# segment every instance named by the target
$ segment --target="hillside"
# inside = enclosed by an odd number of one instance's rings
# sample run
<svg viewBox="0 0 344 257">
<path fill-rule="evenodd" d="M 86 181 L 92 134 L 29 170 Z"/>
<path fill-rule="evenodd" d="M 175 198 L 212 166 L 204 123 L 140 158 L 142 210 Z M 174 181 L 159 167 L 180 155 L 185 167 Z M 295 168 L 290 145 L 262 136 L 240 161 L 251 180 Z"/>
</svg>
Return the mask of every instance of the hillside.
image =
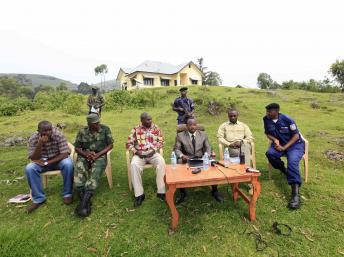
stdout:
<svg viewBox="0 0 344 257">
<path fill-rule="evenodd" d="M 115 80 L 109 80 L 105 81 L 105 86 L 101 86 L 101 83 L 94 84 L 91 86 L 97 86 L 95 87 L 101 88 L 102 91 L 109 91 L 115 89 L 120 89 L 120 84 Z"/>
<path fill-rule="evenodd" d="M 22 84 L 31 87 L 37 87 L 41 85 L 47 85 L 51 86 L 56 87 L 63 83 L 70 89 L 76 89 L 78 85 L 71 82 L 62 79 L 47 75 L 31 74 L 26 74 L 6 73 L 0 73 L 0 77 L 7 76 L 15 79 Z"/>
<path fill-rule="evenodd" d="M 110 127 L 115 141 L 111 157 L 114 187 L 110 191 L 105 174 L 94 196 L 91 216 L 83 220 L 74 216 L 77 200 L 70 206 L 64 205 L 61 200 L 62 176 L 51 176 L 46 191 L 47 203 L 31 215 L 25 213 L 26 205 L 11 205 L 6 203 L 9 198 L 17 194 L 30 192 L 23 174 L 27 159 L 27 146 L 0 147 L 0 256 L 155 256 L 159 257 L 172 256 L 239 257 L 258 256 L 293 256 L 297 257 L 342 256 L 344 252 L 344 221 L 343 217 L 344 193 L 344 161 L 331 160 L 325 154 L 328 150 L 344 152 L 344 94 L 316 93 L 297 90 L 281 90 L 269 92 L 263 90 L 217 87 L 209 88 L 190 86 L 188 95 L 196 101 L 196 115 L 199 123 L 203 124 L 212 146 L 218 154 L 216 134 L 219 125 L 228 120 L 227 115 L 221 108 L 219 115 L 213 116 L 206 111 L 209 100 L 216 100 L 226 105 L 235 103 L 240 113 L 239 120 L 246 123 L 253 132 L 256 147 L 257 167 L 262 173 L 259 180 L 263 188 L 256 207 L 257 221 L 252 223 L 248 221 L 248 209 L 242 198 L 234 205 L 230 185 L 219 185 L 219 190 L 225 197 L 225 204 L 219 204 L 211 198 L 209 187 L 189 188 L 187 200 L 177 207 L 180 217 L 177 232 L 171 237 L 167 233 L 170 222 L 170 211 L 156 196 L 155 173 L 153 169 L 144 169 L 143 178 L 146 197 L 140 209 L 133 209 L 134 194 L 128 190 L 128 185 L 125 146 L 131 128 L 139 123 L 139 115 L 146 110 L 151 114 L 155 123 L 161 127 L 164 135 L 164 158 L 168 164 L 176 134 L 176 113 L 171 110 L 171 102 L 179 95 L 178 88 L 174 87 L 142 90 L 138 100 L 154 96 L 155 102 L 133 108 L 110 108 L 114 92 L 104 94 L 108 108 L 102 112 L 101 122 Z M 301 186 L 302 204 L 300 211 L 290 211 L 286 207 L 291 192 L 285 178 L 279 171 L 273 169 L 272 180 L 268 179 L 266 152 L 268 143 L 263 130 L 262 118 L 265 114 L 265 106 L 273 101 L 281 104 L 281 112 L 290 115 L 296 122 L 304 137 L 309 140 L 309 181 Z M 24 112 L 16 116 L 0 118 L 0 141 L 11 136 L 26 137 L 36 131 L 39 120 L 48 119 L 54 124 L 61 123 L 67 124 L 64 132 L 69 142 L 74 142 L 78 129 L 86 125 L 85 116 L 87 111 L 85 106 L 85 115 L 77 116 L 60 110 L 53 111 L 37 110 Z M 292 231 L 289 236 L 279 235 L 273 232 L 272 227 L 274 222 L 290 225 Z M 260 236 L 267 244 L 267 248 L 261 251 L 256 249 Z M 133 98 L 137 92 L 126 92 Z M 301 176 L 304 177 L 303 166 L 301 161 Z M 243 191 L 247 190 L 246 185 L 241 185 Z M 289 232 L 281 225 L 282 232 Z"/>
</svg>

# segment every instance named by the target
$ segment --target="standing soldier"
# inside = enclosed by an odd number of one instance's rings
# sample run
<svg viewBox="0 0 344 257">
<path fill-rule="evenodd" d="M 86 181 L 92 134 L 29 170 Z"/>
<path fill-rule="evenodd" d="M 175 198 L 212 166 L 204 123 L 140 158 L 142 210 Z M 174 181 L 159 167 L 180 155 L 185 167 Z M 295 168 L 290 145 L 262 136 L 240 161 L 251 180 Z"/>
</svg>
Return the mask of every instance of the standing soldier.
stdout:
<svg viewBox="0 0 344 257">
<path fill-rule="evenodd" d="M 100 117 L 101 113 L 102 108 L 105 104 L 104 98 L 103 97 L 98 90 L 98 88 L 96 87 L 92 87 L 92 94 L 89 95 L 87 102 L 87 104 L 89 108 L 89 113 L 95 113 L 95 112 L 99 114 Z"/>
<path fill-rule="evenodd" d="M 100 123 L 98 114 L 92 113 L 87 116 L 88 126 L 80 130 L 77 135 L 74 145 L 78 156 L 75 165 L 74 181 L 76 189 L 80 198 L 80 202 L 76 208 L 75 213 L 80 216 L 83 217 L 89 216 L 91 212 L 91 204 L 90 200 L 99 184 L 99 180 L 106 167 L 107 159 L 107 152 L 113 148 L 113 140 L 110 128 Z"/>
<path fill-rule="evenodd" d="M 183 87 L 179 90 L 181 96 L 175 99 L 173 106 L 173 110 L 177 112 L 178 114 L 177 120 L 178 124 L 186 124 L 188 119 L 193 118 L 194 112 L 194 104 L 192 99 L 187 97 L 187 92 L 188 88 L 187 87 Z"/>
</svg>

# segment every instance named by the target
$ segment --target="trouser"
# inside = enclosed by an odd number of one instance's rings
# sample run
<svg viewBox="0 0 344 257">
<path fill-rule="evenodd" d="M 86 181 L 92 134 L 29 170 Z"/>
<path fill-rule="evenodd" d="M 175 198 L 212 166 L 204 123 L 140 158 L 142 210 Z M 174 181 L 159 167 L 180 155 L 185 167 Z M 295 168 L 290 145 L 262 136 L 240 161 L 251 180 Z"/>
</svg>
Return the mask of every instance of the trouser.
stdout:
<svg viewBox="0 0 344 257">
<path fill-rule="evenodd" d="M 79 189 L 85 188 L 85 190 L 94 190 L 98 188 L 100 178 L 106 167 L 107 162 L 106 155 L 104 155 L 99 158 L 93 163 L 90 165 L 86 158 L 83 157 L 79 155 L 75 164 L 74 181 L 76 188 Z"/>
<path fill-rule="evenodd" d="M 303 156 L 305 152 L 304 151 L 305 147 L 304 142 L 300 142 L 302 143 L 296 143 L 290 147 L 285 151 L 281 152 L 277 151 L 273 146 L 270 147 L 266 153 L 266 155 L 268 159 L 272 166 L 276 169 L 281 169 L 284 167 L 284 163 L 281 159 L 282 156 L 286 155 L 288 164 L 287 169 L 287 178 L 288 184 L 297 184 L 301 185 L 302 181 L 300 176 L 299 167 L 299 163 Z"/>
<path fill-rule="evenodd" d="M 25 169 L 25 173 L 30 187 L 31 188 L 32 200 L 35 203 L 41 203 L 45 201 L 45 194 L 43 190 L 41 178 L 40 174 L 52 170 L 61 170 L 61 174 L 63 178 L 63 190 L 62 195 L 64 198 L 72 196 L 73 182 L 73 163 L 71 158 L 67 157 L 59 162 L 46 166 L 41 166 L 37 164 L 32 162 L 27 165 Z"/>
<path fill-rule="evenodd" d="M 143 194 L 144 192 L 142 181 L 142 177 L 144 165 L 148 163 L 152 164 L 155 169 L 156 175 L 156 177 L 157 193 L 162 194 L 166 192 L 164 179 L 165 173 L 165 163 L 164 159 L 159 153 L 155 153 L 152 157 L 148 158 L 141 158 L 136 155 L 133 156 L 131 163 L 131 171 L 132 185 L 133 183 L 135 197 L 137 197 Z"/>
<path fill-rule="evenodd" d="M 251 144 L 247 143 L 243 143 L 241 147 L 241 151 L 244 153 L 245 157 L 245 165 L 252 167 L 251 166 Z M 228 147 L 229 152 L 230 156 L 239 156 L 240 152 L 240 148 L 232 148 Z"/>
</svg>

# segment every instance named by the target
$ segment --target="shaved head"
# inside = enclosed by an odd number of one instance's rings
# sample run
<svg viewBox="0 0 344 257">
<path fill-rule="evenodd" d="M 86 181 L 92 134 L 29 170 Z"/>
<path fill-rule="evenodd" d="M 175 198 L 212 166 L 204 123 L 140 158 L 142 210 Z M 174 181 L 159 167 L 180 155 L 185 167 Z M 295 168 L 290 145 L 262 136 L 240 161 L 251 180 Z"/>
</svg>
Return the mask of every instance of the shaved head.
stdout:
<svg viewBox="0 0 344 257">
<path fill-rule="evenodd" d="M 51 129 L 52 129 L 52 123 L 48 121 L 44 120 L 42 122 L 41 120 L 38 124 L 38 131 L 46 130 Z"/>
</svg>

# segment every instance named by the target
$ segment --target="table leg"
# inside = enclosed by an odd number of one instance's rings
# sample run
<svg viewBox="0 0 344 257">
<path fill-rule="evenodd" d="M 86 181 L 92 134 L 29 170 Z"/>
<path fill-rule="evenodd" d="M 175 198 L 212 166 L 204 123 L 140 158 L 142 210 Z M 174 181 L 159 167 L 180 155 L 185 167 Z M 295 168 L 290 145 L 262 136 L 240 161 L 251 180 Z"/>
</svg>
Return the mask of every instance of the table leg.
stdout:
<svg viewBox="0 0 344 257">
<path fill-rule="evenodd" d="M 172 217 L 171 225 L 170 229 L 169 234 L 173 234 L 176 229 L 178 223 L 179 217 L 178 211 L 177 210 L 175 206 L 174 200 L 174 196 L 176 189 L 176 185 L 170 185 L 168 186 L 168 190 L 166 193 L 166 201 L 170 209 Z"/>
<path fill-rule="evenodd" d="M 252 181 L 251 181 L 253 189 L 253 194 L 251 200 L 249 204 L 249 216 L 251 221 L 255 221 L 256 219 L 256 202 L 260 194 L 261 190 L 261 186 L 259 182 L 257 177 L 252 177 Z"/>
<path fill-rule="evenodd" d="M 232 185 L 231 183 L 232 191 L 233 199 L 235 203 L 237 202 L 238 198 L 238 193 L 237 189 L 239 185 L 239 183 L 233 183 Z"/>
</svg>

